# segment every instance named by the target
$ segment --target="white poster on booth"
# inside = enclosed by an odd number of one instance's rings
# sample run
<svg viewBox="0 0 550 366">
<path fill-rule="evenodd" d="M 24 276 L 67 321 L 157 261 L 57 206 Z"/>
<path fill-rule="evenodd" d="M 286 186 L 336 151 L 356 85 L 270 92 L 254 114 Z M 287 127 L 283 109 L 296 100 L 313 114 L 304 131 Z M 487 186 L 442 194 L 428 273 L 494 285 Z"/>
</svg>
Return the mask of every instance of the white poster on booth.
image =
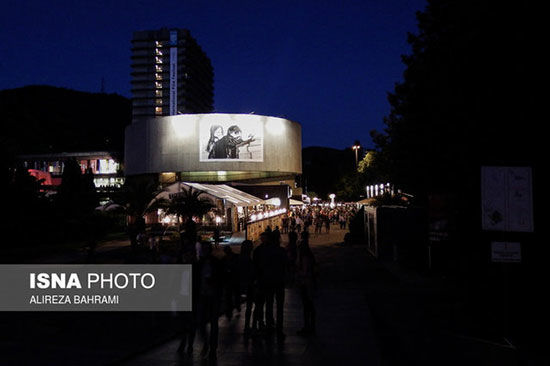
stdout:
<svg viewBox="0 0 550 366">
<path fill-rule="evenodd" d="M 482 184 L 482 230 L 495 231 L 522 232 L 533 232 L 533 213 L 531 168 L 527 167 L 482 167 L 481 176 Z"/>
</svg>

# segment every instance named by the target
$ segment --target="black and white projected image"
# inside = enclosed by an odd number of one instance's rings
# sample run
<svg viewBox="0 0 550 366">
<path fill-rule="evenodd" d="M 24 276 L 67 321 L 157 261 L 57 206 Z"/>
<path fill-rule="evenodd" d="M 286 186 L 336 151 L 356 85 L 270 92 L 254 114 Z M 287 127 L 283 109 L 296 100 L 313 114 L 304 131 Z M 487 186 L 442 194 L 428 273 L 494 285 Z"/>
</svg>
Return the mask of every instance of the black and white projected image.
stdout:
<svg viewBox="0 0 550 366">
<path fill-rule="evenodd" d="M 205 123 L 202 121 L 199 134 L 200 142 L 200 161 L 225 161 L 229 159 L 236 161 L 263 161 L 263 130 L 261 121 L 243 120 L 236 121 L 232 120 L 214 119 Z"/>
</svg>

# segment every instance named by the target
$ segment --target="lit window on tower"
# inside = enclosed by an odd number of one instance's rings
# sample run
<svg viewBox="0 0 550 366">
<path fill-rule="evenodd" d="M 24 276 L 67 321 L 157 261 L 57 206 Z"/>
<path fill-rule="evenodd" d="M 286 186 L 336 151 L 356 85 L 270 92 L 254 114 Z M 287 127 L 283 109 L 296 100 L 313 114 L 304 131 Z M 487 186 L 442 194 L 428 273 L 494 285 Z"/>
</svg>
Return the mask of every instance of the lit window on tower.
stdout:
<svg viewBox="0 0 550 366">
<path fill-rule="evenodd" d="M 158 115 L 162 115 L 162 107 L 155 107 L 155 114 Z"/>
<path fill-rule="evenodd" d="M 162 58 L 158 57 L 155 57 L 155 60 L 156 64 L 161 64 L 163 63 Z"/>
<path fill-rule="evenodd" d="M 163 104 L 163 100 L 161 99 L 156 99 L 156 104 L 158 105 L 162 105 Z"/>
<path fill-rule="evenodd" d="M 159 89 L 155 90 L 155 96 L 158 97 L 162 97 L 163 93 L 162 95 L 162 90 L 157 90 Z"/>
<path fill-rule="evenodd" d="M 162 75 L 158 73 L 155 73 L 155 76 L 156 80 L 162 80 Z"/>
<path fill-rule="evenodd" d="M 162 87 L 162 83 L 158 82 L 155 82 L 155 85 L 156 89 L 161 89 Z"/>
</svg>

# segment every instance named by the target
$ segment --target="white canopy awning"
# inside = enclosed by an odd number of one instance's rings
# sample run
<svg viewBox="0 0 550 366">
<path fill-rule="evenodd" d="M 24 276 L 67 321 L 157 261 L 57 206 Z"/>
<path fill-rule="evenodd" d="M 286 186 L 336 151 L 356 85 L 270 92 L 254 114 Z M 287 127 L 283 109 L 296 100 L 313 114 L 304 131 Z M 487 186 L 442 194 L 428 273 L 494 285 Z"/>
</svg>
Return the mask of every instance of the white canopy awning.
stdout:
<svg viewBox="0 0 550 366">
<path fill-rule="evenodd" d="M 290 199 L 289 201 L 289 205 L 293 206 L 294 204 L 294 206 L 299 205 L 304 205 L 304 203 L 303 202 L 298 200 Z"/>
<path fill-rule="evenodd" d="M 181 192 L 184 190 L 188 190 L 190 187 L 206 194 L 212 197 L 225 200 L 237 207 L 243 207 L 259 205 L 264 203 L 263 200 L 254 196 L 224 184 L 206 184 L 186 182 L 177 182 L 165 188 L 156 198 L 162 198 L 169 199 L 171 194 Z"/>
</svg>

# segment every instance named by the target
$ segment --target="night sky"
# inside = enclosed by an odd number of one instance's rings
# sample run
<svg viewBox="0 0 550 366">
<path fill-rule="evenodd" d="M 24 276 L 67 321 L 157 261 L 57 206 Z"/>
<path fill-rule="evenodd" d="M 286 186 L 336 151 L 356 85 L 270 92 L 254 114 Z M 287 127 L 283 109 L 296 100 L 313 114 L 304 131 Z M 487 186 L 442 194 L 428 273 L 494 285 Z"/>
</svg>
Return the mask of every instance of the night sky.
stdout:
<svg viewBox="0 0 550 366">
<path fill-rule="evenodd" d="M 251 113 L 283 117 L 302 123 L 304 146 L 326 146 L 340 149 L 351 146 L 357 138 L 365 147 L 372 147 L 368 131 L 383 128 L 382 118 L 390 111 L 386 96 L 401 79 L 404 68 L 400 56 L 411 52 L 406 42 L 407 32 L 416 32 L 415 12 L 424 9 L 426 0 L 304 1 L 206 1 L 100 1 L 43 1 L 8 0 L 2 2 L 0 14 L 0 90 L 28 85 L 43 84 L 99 93 L 104 78 L 105 91 L 130 97 L 130 42 L 133 31 L 172 27 L 187 28 L 211 59 L 215 74 L 215 110 L 221 113 Z"/>
</svg>

